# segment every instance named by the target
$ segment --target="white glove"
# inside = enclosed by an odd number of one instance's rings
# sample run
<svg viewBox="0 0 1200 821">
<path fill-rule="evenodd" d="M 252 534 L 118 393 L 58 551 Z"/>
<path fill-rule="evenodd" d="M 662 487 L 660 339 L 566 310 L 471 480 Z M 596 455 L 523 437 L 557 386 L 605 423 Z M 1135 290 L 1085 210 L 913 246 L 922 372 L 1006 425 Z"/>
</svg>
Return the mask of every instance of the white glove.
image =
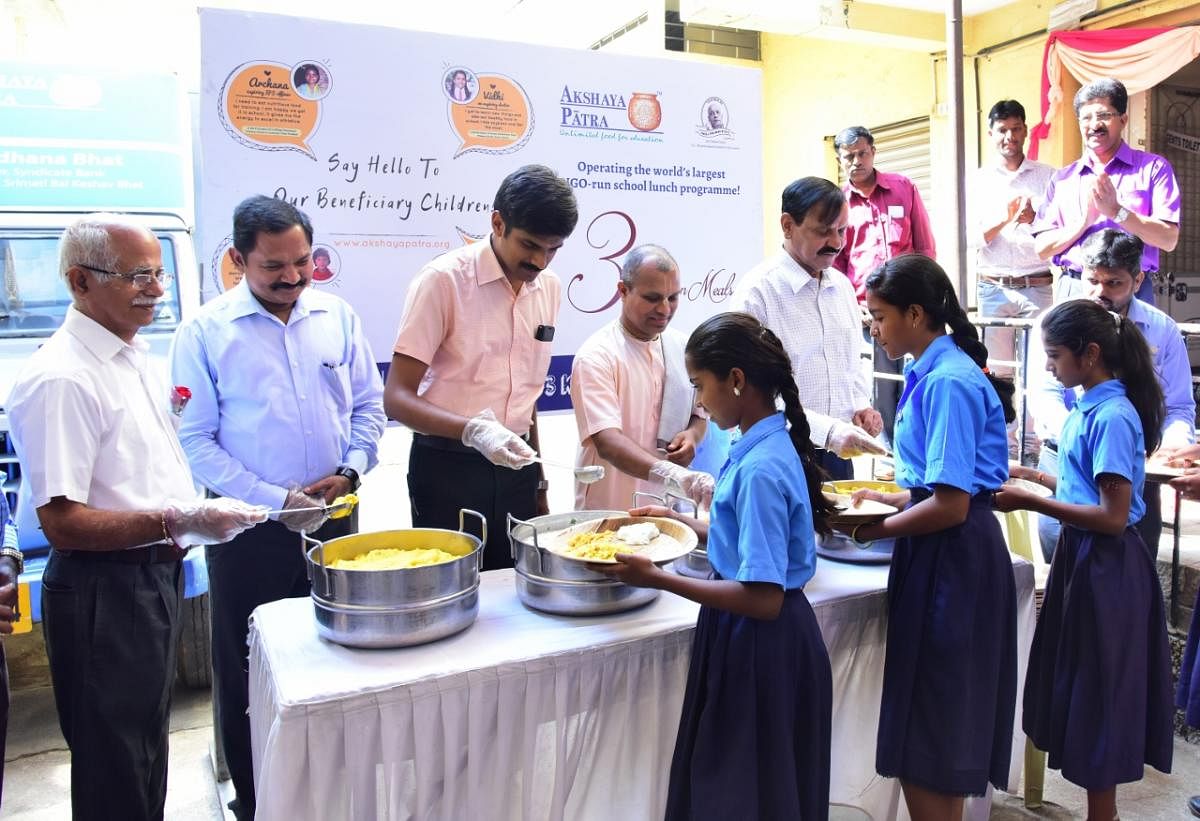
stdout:
<svg viewBox="0 0 1200 821">
<path fill-rule="evenodd" d="M 497 419 L 492 410 L 488 408 L 469 420 L 464 428 L 461 440 L 463 444 L 474 448 L 494 464 L 516 470 L 532 464 L 537 454 L 523 439 L 502 425 Z"/>
<path fill-rule="evenodd" d="M 865 454 L 882 455 L 887 455 L 887 449 L 862 429 L 852 424 L 843 421 L 837 420 L 830 429 L 826 442 L 825 449 L 845 459 Z"/>
<path fill-rule="evenodd" d="M 284 512 L 279 514 L 278 521 L 290 530 L 296 532 L 305 531 L 310 533 L 320 528 L 328 518 L 324 498 L 310 496 L 304 493 L 298 488 L 290 488 L 283 504 Z M 293 508 L 306 509 L 301 512 L 291 513 L 285 512 Z M 313 507 L 322 509 L 314 510 L 306 510 Z"/>
<path fill-rule="evenodd" d="M 168 503 L 163 512 L 165 522 L 168 533 L 174 542 L 182 547 L 203 544 L 217 544 L 227 542 L 248 528 L 267 519 L 267 509 L 259 506 L 252 506 L 230 497 L 189 501 L 173 501 Z"/>
<path fill-rule="evenodd" d="M 711 504 L 715 483 L 714 478 L 708 473 L 690 470 L 666 460 L 660 460 L 653 464 L 649 472 L 650 479 L 658 481 L 674 492 L 682 494 L 696 503 L 699 507 L 707 509 Z"/>
</svg>

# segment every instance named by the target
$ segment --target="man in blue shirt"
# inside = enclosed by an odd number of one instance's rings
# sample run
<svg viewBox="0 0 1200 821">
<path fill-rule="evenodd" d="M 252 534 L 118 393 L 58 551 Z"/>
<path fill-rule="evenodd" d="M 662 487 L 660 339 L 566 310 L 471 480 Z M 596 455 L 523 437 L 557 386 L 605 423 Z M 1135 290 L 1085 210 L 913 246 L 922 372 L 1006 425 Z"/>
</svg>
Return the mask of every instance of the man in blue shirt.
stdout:
<svg viewBox="0 0 1200 821">
<path fill-rule="evenodd" d="M 248 716 L 248 618 L 255 607 L 271 601 L 308 595 L 310 589 L 298 530 L 322 541 L 356 531 L 357 515 L 325 523 L 325 513 L 310 511 L 357 489 L 360 475 L 374 466 L 384 424 L 381 377 L 357 316 L 341 298 L 308 287 L 312 279 L 312 226 L 306 215 L 285 201 L 258 195 L 244 201 L 235 209 L 231 260 L 245 274 L 240 284 L 205 305 L 198 315 L 178 330 L 171 353 L 174 383 L 190 388 L 193 396 L 183 416 L 179 435 L 197 481 L 214 493 L 285 511 L 277 518 L 225 544 L 206 548 L 211 601 L 213 670 L 219 732 L 238 798 L 230 805 L 239 819 L 253 817 L 255 805 Z"/>
<path fill-rule="evenodd" d="M 1082 277 L 1086 297 L 1134 322 L 1147 340 L 1164 397 L 1166 409 L 1160 448 L 1171 451 L 1194 440 L 1196 409 L 1186 345 L 1175 321 L 1162 311 L 1135 297 L 1145 277 L 1141 267 L 1143 244 L 1141 239 L 1117 229 L 1107 228 L 1088 236 L 1083 245 L 1085 262 Z M 1030 338 L 1029 404 L 1042 445 L 1038 469 L 1056 475 L 1058 466 L 1058 444 L 1067 414 L 1075 402 L 1077 391 L 1068 391 L 1048 372 L 1037 369 L 1045 363 L 1040 330 L 1035 327 Z M 1156 553 L 1162 527 L 1159 483 L 1145 482 L 1143 495 L 1146 513 L 1136 525 L 1152 553 Z M 1058 538 L 1059 522 L 1042 516 L 1039 523 L 1039 535 L 1044 555 L 1049 562 Z"/>
</svg>

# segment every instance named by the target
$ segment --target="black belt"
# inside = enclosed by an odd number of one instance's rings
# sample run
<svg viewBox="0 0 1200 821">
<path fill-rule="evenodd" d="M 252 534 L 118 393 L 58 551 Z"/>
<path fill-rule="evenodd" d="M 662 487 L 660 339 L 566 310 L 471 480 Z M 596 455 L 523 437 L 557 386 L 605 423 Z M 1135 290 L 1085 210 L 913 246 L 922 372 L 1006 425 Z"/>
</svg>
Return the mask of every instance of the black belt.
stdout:
<svg viewBox="0 0 1200 821">
<path fill-rule="evenodd" d="M 463 444 L 460 440 L 438 436 L 413 432 L 413 444 L 439 450 L 460 453 L 467 453 L 483 456 L 476 449 Z M 528 444 L 529 435 L 519 437 Z"/>
<path fill-rule="evenodd" d="M 68 550 L 53 549 L 55 553 L 65 558 L 134 564 L 164 563 L 181 560 L 187 553 L 187 549 L 171 544 L 161 543 L 131 549 L 102 551 Z"/>
</svg>

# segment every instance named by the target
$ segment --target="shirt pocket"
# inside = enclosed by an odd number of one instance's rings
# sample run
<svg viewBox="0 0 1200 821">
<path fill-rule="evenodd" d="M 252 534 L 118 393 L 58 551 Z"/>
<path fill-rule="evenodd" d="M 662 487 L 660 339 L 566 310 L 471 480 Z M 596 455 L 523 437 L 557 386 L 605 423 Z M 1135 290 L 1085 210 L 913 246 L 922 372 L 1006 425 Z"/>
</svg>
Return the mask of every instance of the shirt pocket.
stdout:
<svg viewBox="0 0 1200 821">
<path fill-rule="evenodd" d="M 336 415 L 336 419 L 340 420 L 346 418 L 352 408 L 352 391 L 348 363 L 334 363 L 330 362 L 321 364 L 321 379 L 327 404 Z"/>
</svg>

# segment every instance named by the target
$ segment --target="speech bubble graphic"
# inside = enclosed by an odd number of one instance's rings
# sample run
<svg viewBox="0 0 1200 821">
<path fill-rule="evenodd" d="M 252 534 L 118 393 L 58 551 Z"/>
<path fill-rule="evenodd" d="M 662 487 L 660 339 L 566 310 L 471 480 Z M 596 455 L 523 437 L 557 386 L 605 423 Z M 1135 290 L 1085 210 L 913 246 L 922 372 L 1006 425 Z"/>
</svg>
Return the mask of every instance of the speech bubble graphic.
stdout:
<svg viewBox="0 0 1200 821">
<path fill-rule="evenodd" d="M 235 264 L 229 251 L 232 247 L 232 237 L 227 236 L 219 244 L 211 259 L 210 270 L 213 274 L 213 283 L 220 292 L 228 291 L 237 286 L 244 277 L 244 272 Z"/>
<path fill-rule="evenodd" d="M 271 151 L 288 150 L 299 151 L 315 161 L 317 157 L 306 142 L 318 125 L 321 109 L 319 101 L 301 98 L 292 87 L 291 68 L 280 63 L 256 61 L 236 67 L 226 79 L 219 96 L 219 117 L 227 132 L 237 141 L 252 148 Z"/>
<path fill-rule="evenodd" d="M 449 119 L 452 128 L 461 141 L 454 156 L 475 152 L 500 154 L 515 152 L 527 142 L 532 133 L 534 122 L 531 104 L 525 91 L 515 80 L 499 74 L 478 74 L 478 89 L 469 102 L 449 102 Z"/>
</svg>

